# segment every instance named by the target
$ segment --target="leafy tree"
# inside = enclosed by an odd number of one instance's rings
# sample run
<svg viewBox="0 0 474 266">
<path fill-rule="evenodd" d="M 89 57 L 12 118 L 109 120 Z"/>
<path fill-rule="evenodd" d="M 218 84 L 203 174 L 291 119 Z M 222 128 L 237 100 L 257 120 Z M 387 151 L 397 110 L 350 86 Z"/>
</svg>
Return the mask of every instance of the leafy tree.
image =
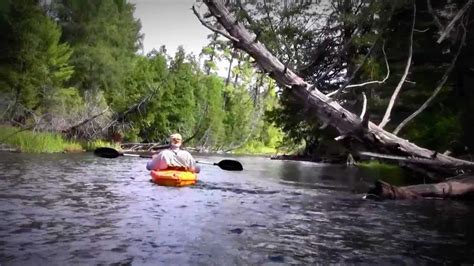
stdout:
<svg viewBox="0 0 474 266">
<path fill-rule="evenodd" d="M 124 81 L 139 45 L 142 37 L 139 32 L 140 24 L 133 16 L 134 6 L 124 0 L 106 0 L 102 1 L 80 0 L 53 0 L 53 9 L 63 29 L 63 39 L 72 45 L 75 51 L 70 61 L 75 67 L 75 73 L 71 80 L 72 84 L 82 90 L 102 90 L 106 92 L 106 96 L 110 102 L 114 96 L 125 90 Z"/>
<path fill-rule="evenodd" d="M 155 51 L 153 51 L 146 56 L 137 56 L 134 61 L 132 70 L 130 74 L 126 79 L 125 85 L 128 89 L 123 94 L 115 96 L 112 103 L 118 113 L 123 115 L 119 122 L 124 122 L 129 124 L 125 133 L 126 139 L 135 141 L 152 140 L 161 135 L 160 130 L 161 124 L 155 122 L 163 116 L 163 111 L 160 105 L 161 100 L 160 96 L 163 92 L 169 73 L 165 56 Z"/>
<path fill-rule="evenodd" d="M 68 44 L 60 43 L 61 30 L 59 26 L 49 18 L 39 6 L 37 1 L 31 0 L 20 0 L 16 1 L 7 1 L 7 9 L 2 9 L 0 30 L 3 37 L 0 42 L 0 48 L 2 52 L 0 58 L 0 86 L 3 94 L 8 98 L 13 100 L 12 117 L 23 120 L 27 117 L 35 114 L 40 115 L 48 110 L 52 103 L 58 101 L 65 103 L 64 98 L 69 96 L 64 95 L 65 82 L 69 80 L 74 71 L 69 61 L 72 51 Z"/>
<path fill-rule="evenodd" d="M 199 146 L 204 148 L 215 147 L 220 147 L 224 145 L 226 138 L 224 126 L 224 119 L 225 115 L 223 105 L 223 93 L 222 93 L 224 86 L 222 79 L 213 75 L 208 76 L 206 75 L 200 75 L 199 80 L 195 89 L 196 101 L 196 110 L 195 115 L 196 127 L 195 125 L 196 139 L 195 143 Z"/>
</svg>

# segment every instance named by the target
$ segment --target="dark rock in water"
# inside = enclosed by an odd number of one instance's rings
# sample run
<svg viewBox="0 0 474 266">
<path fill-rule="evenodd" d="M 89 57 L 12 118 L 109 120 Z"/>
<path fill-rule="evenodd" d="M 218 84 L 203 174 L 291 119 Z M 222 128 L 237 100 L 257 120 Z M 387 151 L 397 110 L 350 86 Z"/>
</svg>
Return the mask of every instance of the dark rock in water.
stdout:
<svg viewBox="0 0 474 266">
<path fill-rule="evenodd" d="M 268 258 L 271 260 L 269 261 L 276 262 L 280 262 L 280 263 L 284 262 L 284 256 L 282 255 L 270 255 Z"/>
<path fill-rule="evenodd" d="M 237 229 L 232 229 L 229 231 L 236 234 L 240 234 L 244 231 L 240 228 L 235 228 Z"/>
</svg>

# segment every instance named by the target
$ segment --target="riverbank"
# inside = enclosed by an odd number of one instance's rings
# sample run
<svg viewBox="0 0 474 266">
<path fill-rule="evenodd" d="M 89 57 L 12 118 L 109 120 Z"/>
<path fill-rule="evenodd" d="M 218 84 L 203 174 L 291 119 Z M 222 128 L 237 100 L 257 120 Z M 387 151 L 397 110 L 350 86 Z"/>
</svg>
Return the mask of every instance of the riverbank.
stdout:
<svg viewBox="0 0 474 266">
<path fill-rule="evenodd" d="M 91 151 L 98 147 L 108 146 L 113 148 L 113 144 L 99 140 L 87 141 L 75 141 L 67 140 L 58 133 L 46 132 L 35 132 L 8 126 L 0 126 L 0 150 L 3 151 L 17 152 L 38 153 L 78 152 Z"/>
<path fill-rule="evenodd" d="M 319 163 L 338 164 L 346 163 L 346 159 L 342 158 L 334 157 L 316 157 L 304 156 L 296 154 L 292 154 L 288 155 L 287 154 L 283 154 L 281 155 L 272 155 L 269 159 L 276 160 L 282 160 L 299 161 L 303 161 Z"/>
<path fill-rule="evenodd" d="M 61 134 L 50 132 L 37 132 L 9 126 L 0 125 L 0 151 L 35 153 L 79 152 L 92 151 L 100 147 L 111 147 L 121 151 L 121 145 L 117 143 L 112 143 L 100 140 L 81 140 L 73 141 L 65 139 Z M 246 154 L 268 156 L 275 153 L 277 149 L 260 145 L 248 145 L 230 152 L 233 154 Z M 150 153 L 149 147 L 144 150 L 124 150 L 129 153 L 136 153 L 141 154 L 146 153 Z M 188 148 L 192 151 L 199 151 L 195 148 Z M 136 143 L 143 145 L 147 145 L 144 143 Z"/>
</svg>

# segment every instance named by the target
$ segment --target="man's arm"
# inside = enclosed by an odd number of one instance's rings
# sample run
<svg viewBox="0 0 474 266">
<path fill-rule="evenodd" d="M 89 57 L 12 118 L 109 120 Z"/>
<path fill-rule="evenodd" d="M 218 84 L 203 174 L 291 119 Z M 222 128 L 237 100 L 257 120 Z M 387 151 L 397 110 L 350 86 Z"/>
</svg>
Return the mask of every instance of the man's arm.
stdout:
<svg viewBox="0 0 474 266">
<path fill-rule="evenodd" d="M 192 167 L 191 171 L 195 173 L 200 173 L 200 166 L 194 165 L 196 166 Z"/>
<path fill-rule="evenodd" d="M 199 173 L 200 171 L 200 167 L 196 165 L 196 162 L 192 155 L 187 151 L 186 152 L 186 157 L 187 166 L 186 166 L 189 172 L 190 171 L 195 173 Z"/>
<path fill-rule="evenodd" d="M 166 158 L 165 150 L 159 153 L 152 156 L 152 160 L 148 162 L 146 166 L 147 170 L 162 170 L 167 168 L 168 166 L 168 164 Z"/>
</svg>

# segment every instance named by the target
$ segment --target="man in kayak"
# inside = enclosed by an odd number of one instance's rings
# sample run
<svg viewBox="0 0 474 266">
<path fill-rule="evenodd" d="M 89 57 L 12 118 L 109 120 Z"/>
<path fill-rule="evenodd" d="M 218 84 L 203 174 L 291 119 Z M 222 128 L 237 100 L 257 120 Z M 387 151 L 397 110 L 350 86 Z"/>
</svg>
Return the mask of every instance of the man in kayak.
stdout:
<svg viewBox="0 0 474 266">
<path fill-rule="evenodd" d="M 197 166 L 193 157 L 188 151 L 182 150 L 180 148 L 182 144 L 182 137 L 179 133 L 175 133 L 170 136 L 170 148 L 164 150 L 155 155 L 153 155 L 152 160 L 148 162 L 146 168 L 150 170 L 179 169 L 179 170 L 184 169 L 182 170 L 198 173 L 200 172 L 200 168 Z"/>
</svg>

